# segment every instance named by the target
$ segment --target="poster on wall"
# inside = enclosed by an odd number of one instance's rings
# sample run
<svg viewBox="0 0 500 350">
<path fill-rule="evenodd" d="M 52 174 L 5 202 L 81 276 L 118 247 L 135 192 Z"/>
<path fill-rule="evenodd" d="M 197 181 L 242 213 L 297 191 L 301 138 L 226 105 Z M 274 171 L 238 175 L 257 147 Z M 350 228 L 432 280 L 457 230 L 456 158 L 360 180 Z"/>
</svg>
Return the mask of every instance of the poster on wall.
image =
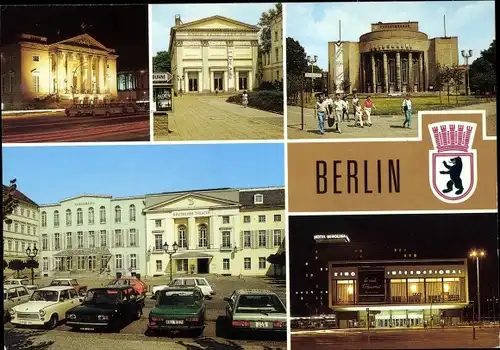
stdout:
<svg viewBox="0 0 500 350">
<path fill-rule="evenodd" d="M 358 272 L 358 282 L 359 286 L 358 297 L 358 301 L 361 303 L 383 303 L 385 300 L 385 273 L 384 269 L 377 269 L 361 270 L 361 268 Z"/>
<path fill-rule="evenodd" d="M 158 88 L 154 88 L 155 90 L 156 111 L 172 111 L 172 101 L 171 88 L 167 87 L 160 87 Z"/>
</svg>

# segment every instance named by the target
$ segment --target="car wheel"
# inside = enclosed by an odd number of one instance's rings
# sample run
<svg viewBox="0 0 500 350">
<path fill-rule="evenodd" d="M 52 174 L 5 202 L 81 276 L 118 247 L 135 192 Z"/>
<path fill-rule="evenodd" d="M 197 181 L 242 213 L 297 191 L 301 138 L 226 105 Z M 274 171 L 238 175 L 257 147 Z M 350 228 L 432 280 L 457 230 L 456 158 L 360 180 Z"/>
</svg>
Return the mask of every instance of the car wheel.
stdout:
<svg viewBox="0 0 500 350">
<path fill-rule="evenodd" d="M 47 324 L 47 329 L 51 330 L 52 329 L 56 328 L 58 322 L 58 318 L 57 314 L 53 314 Z"/>
<path fill-rule="evenodd" d="M 141 319 L 143 313 L 141 308 L 137 308 L 136 313 L 134 317 L 135 320 L 137 320 Z"/>
<path fill-rule="evenodd" d="M 202 336 L 203 334 L 204 329 L 202 328 L 198 329 L 193 330 L 193 337 L 198 338 Z"/>
</svg>

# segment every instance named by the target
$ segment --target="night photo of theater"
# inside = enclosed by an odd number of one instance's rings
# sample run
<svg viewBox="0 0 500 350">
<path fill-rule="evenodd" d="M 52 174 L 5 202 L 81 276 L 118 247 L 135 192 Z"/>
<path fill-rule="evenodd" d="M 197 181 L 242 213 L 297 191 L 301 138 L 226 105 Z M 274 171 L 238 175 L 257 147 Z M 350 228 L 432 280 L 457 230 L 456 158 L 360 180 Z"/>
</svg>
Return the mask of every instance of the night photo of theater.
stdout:
<svg viewBox="0 0 500 350">
<path fill-rule="evenodd" d="M 498 305 L 487 301 L 498 297 L 497 216 L 493 214 L 435 215 L 370 215 L 315 217 L 290 217 L 289 233 L 290 245 L 290 282 L 291 316 L 295 318 L 326 316 L 333 328 L 369 328 L 432 327 L 448 325 L 457 325 L 478 317 L 477 282 L 477 259 L 480 265 L 480 314 L 484 319 L 498 316 Z M 479 252 L 483 252 L 479 258 L 475 258 Z"/>
</svg>

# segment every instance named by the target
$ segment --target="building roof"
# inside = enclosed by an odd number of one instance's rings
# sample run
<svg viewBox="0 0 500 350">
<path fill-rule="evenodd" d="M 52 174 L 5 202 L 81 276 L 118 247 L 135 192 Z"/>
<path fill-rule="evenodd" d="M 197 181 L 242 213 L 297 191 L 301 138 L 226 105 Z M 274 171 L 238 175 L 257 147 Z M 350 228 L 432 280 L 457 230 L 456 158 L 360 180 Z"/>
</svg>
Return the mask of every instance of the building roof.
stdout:
<svg viewBox="0 0 500 350">
<path fill-rule="evenodd" d="M 23 193 L 20 191 L 16 189 L 16 190 L 13 195 L 14 198 L 25 203 L 35 206 L 36 206 L 38 209 L 39 205 Z M 3 196 L 5 196 L 8 194 L 9 190 L 9 186 L 3 185 Z"/>
<path fill-rule="evenodd" d="M 271 189 L 262 189 L 240 190 L 239 197 L 240 204 L 242 205 L 242 209 L 257 209 L 261 208 L 263 209 L 268 208 L 285 207 L 285 188 L 277 188 Z M 254 196 L 260 193 L 263 197 L 263 204 L 254 204 Z"/>
<path fill-rule="evenodd" d="M 203 189 L 187 190 L 177 191 L 165 192 L 161 192 L 146 194 L 146 196 L 159 196 L 163 195 L 180 194 L 186 193 L 205 192 L 224 191 L 230 190 L 233 189 L 228 187 L 227 188 L 223 188 Z"/>
<path fill-rule="evenodd" d="M 218 19 L 227 22 L 234 24 L 238 26 L 246 27 L 248 29 L 258 31 L 261 29 L 258 26 L 249 24 L 222 16 L 218 15 L 213 15 L 215 16 L 212 16 L 193 21 L 179 24 L 179 25 L 174 26 L 174 29 L 182 29 L 187 28 L 190 26 Z"/>
</svg>

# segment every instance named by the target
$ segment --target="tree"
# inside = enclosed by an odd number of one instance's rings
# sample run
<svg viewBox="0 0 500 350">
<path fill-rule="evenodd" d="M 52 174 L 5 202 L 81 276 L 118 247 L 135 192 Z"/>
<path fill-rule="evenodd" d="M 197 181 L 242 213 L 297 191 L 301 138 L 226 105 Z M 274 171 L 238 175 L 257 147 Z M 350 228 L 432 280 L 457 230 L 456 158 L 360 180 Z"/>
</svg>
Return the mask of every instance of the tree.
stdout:
<svg viewBox="0 0 500 350">
<path fill-rule="evenodd" d="M 39 262 L 35 261 L 37 260 L 30 259 L 25 262 L 25 268 L 30 269 L 37 269 L 39 266 Z"/>
<path fill-rule="evenodd" d="M 17 183 L 16 185 L 17 178 L 10 181 L 9 186 L 3 186 L 3 221 L 7 224 L 12 223 L 12 220 L 7 216 L 12 214 L 14 210 L 18 205 L 18 201 L 15 197 L 17 189 Z"/>
<path fill-rule="evenodd" d="M 286 256 L 284 252 L 280 252 L 282 253 L 272 254 L 267 258 L 267 261 L 274 266 L 280 266 L 280 268 L 283 268 L 286 264 Z"/>
<path fill-rule="evenodd" d="M 441 92 L 443 89 L 447 89 L 449 93 L 449 88 L 453 85 L 457 87 L 462 84 L 463 80 L 463 74 L 461 70 L 458 66 L 443 66 L 438 64 L 437 66 L 436 73 L 434 81 L 434 89 L 439 91 L 440 103 L 442 103 L 441 96 Z"/>
<path fill-rule="evenodd" d="M 305 49 L 301 46 L 299 42 L 292 38 L 288 37 L 286 41 L 287 58 L 286 62 L 287 80 L 287 88 L 288 96 L 292 102 L 293 101 L 298 102 L 299 94 L 304 79 L 303 74 L 308 70 L 308 66 Z"/>
<path fill-rule="evenodd" d="M 9 269 L 13 270 L 17 272 L 17 277 L 19 277 L 20 270 L 21 271 L 25 269 L 25 262 L 19 259 L 13 259 L 15 260 L 11 260 L 8 265 Z"/>
<path fill-rule="evenodd" d="M 170 56 L 168 51 L 159 51 L 153 58 L 153 72 L 163 73 L 172 71 L 171 70 L 171 63 Z"/>
<path fill-rule="evenodd" d="M 260 48 L 262 53 L 267 53 L 271 50 L 272 36 L 272 23 L 274 19 L 278 14 L 282 12 L 282 3 L 276 3 L 274 8 L 269 9 L 267 12 L 263 12 L 259 20 L 258 25 L 261 29 L 260 36 Z"/>
<path fill-rule="evenodd" d="M 476 91 L 481 93 L 490 92 L 496 92 L 496 40 L 493 40 L 488 49 L 481 51 L 480 57 L 475 60 L 469 67 L 469 84 L 472 91 Z"/>
</svg>

